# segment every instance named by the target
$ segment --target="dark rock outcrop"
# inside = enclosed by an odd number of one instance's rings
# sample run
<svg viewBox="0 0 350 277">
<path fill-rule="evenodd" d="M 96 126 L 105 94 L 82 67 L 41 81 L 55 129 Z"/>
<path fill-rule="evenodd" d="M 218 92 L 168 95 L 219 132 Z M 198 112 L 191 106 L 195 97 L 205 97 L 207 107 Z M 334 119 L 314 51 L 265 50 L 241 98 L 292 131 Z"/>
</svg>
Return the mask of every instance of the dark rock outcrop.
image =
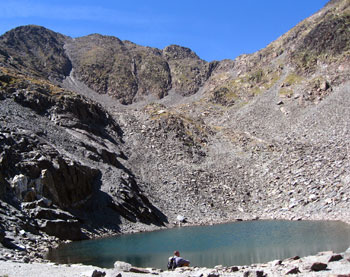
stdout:
<svg viewBox="0 0 350 277">
<path fill-rule="evenodd" d="M 89 238 L 81 232 L 81 225 L 78 221 L 74 220 L 46 220 L 40 227 L 41 230 L 48 234 L 52 236 L 54 236 L 62 240 L 72 240 L 74 241 L 81 240 Z"/>
</svg>

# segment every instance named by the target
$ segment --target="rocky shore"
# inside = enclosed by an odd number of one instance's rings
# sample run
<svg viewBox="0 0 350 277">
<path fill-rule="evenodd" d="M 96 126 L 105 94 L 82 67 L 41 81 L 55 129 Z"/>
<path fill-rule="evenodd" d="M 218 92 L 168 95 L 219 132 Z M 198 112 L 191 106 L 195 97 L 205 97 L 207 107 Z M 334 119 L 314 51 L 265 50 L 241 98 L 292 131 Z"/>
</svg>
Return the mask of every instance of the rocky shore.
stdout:
<svg viewBox="0 0 350 277">
<path fill-rule="evenodd" d="M 15 277 L 42 277 L 46 276 L 93 277 L 99 277 L 103 276 L 110 277 L 118 277 L 165 276 L 201 277 L 240 276 L 246 277 L 281 276 L 322 276 L 343 277 L 350 276 L 350 248 L 343 253 L 321 252 L 314 256 L 310 256 L 301 258 L 297 256 L 282 260 L 277 260 L 269 262 L 265 264 L 257 264 L 246 266 L 232 266 L 226 267 L 219 265 L 214 268 L 208 268 L 190 267 L 178 268 L 173 271 L 163 271 L 159 269 L 145 268 L 138 268 L 124 262 L 115 261 L 114 268 L 110 269 L 99 268 L 94 266 L 89 266 L 78 264 L 71 264 L 61 265 L 50 263 L 25 263 L 10 261 L 0 261 L 0 276 Z"/>
<path fill-rule="evenodd" d="M 350 248 L 343 253 L 322 252 L 314 256 L 304 257 L 294 257 L 287 259 L 274 261 L 264 264 L 259 264 L 247 266 L 237 266 L 225 267 L 219 265 L 212 269 L 194 267 L 177 269 L 173 272 L 163 271 L 156 269 L 142 269 L 120 262 L 115 265 L 115 269 L 103 269 L 92 266 L 80 265 L 61 265 L 55 264 L 46 259 L 46 255 L 50 248 L 56 247 L 61 243 L 67 243 L 71 241 L 67 240 L 61 240 L 54 236 L 50 236 L 43 232 L 35 234 L 20 229 L 14 219 L 22 215 L 16 213 L 12 206 L 2 203 L 2 209 L 8 208 L 8 215 L 12 214 L 12 218 L 8 217 L 8 223 L 13 226 L 14 232 L 6 232 L 2 239 L 2 243 L 4 247 L 0 247 L 0 276 L 25 276 L 29 272 L 33 272 L 31 276 L 48 276 L 44 274 L 50 274 L 54 276 L 104 276 L 102 275 L 91 275 L 94 270 L 107 273 L 107 276 L 118 276 L 119 272 L 123 276 L 155 275 L 168 276 L 209 276 L 213 277 L 222 276 L 281 276 L 289 274 L 299 274 L 295 276 L 349 276 L 343 274 L 350 274 Z M 149 225 L 124 223 L 121 232 L 126 233 L 143 232 L 156 230 L 161 227 Z M 343 217 L 339 217 L 340 212 L 335 215 L 324 215 L 320 214 L 312 219 L 319 220 L 342 219 L 342 221 L 349 223 L 349 217 L 345 217 L 346 213 L 345 208 L 343 211 Z M 269 217 L 259 219 L 284 219 L 301 220 L 304 215 L 294 215 L 283 212 L 273 218 Z M 245 214 L 240 214 L 241 218 L 236 217 L 236 221 L 247 220 L 259 220 L 257 216 Z M 186 226 L 199 225 L 189 222 L 184 223 L 174 222 L 168 224 L 167 228 L 171 228 L 179 225 Z M 106 231 L 94 236 L 106 236 L 120 234 L 107 229 Z M 316 268 L 320 267 L 323 270 L 312 270 L 313 263 Z M 203 221 L 201 225 L 207 224 L 209 222 Z"/>
</svg>

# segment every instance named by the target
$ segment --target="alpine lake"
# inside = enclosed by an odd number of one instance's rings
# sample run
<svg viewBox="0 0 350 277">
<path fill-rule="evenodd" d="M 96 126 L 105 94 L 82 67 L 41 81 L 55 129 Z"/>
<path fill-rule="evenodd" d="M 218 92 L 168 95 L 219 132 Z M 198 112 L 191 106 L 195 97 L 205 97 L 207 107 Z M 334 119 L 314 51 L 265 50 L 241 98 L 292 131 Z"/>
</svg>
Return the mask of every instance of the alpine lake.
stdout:
<svg viewBox="0 0 350 277">
<path fill-rule="evenodd" d="M 105 268 L 112 268 L 116 260 L 123 261 L 138 267 L 149 267 L 165 269 L 169 258 L 175 250 L 179 250 L 182 257 L 191 261 L 191 266 L 208 267 L 213 267 L 217 265 L 229 266 L 238 265 L 247 265 L 255 263 L 262 263 L 278 259 L 283 259 L 295 256 L 304 256 L 313 255 L 319 252 L 331 250 L 337 253 L 345 251 L 350 245 L 350 226 L 343 222 L 323 221 L 245 221 L 239 222 L 209 226 L 183 227 L 150 232 L 123 235 L 107 238 L 81 241 L 64 244 L 57 248 L 50 251 L 47 258 L 54 262 L 61 263 L 79 263 L 98 266 Z"/>
</svg>

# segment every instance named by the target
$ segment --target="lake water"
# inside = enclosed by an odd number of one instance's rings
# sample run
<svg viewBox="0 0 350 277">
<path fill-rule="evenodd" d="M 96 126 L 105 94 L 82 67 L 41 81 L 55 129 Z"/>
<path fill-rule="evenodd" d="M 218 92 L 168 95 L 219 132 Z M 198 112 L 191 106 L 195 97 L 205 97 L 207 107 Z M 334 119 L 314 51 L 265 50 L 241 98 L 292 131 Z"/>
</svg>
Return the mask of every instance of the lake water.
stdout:
<svg viewBox="0 0 350 277">
<path fill-rule="evenodd" d="M 340 222 L 314 221 L 248 221 L 210 226 L 187 227 L 151 232 L 126 235 L 110 238 L 76 242 L 60 246 L 49 253 L 48 258 L 53 261 L 60 263 L 78 263 L 89 264 L 107 268 L 113 267 L 114 262 L 118 260 L 127 262 L 139 267 L 152 267 L 165 269 L 168 257 L 172 255 L 174 250 L 179 250 L 182 257 L 191 261 L 191 266 L 213 267 L 217 265 L 229 266 L 234 265 L 246 265 L 254 263 L 261 263 L 278 259 L 283 259 L 298 255 L 303 256 L 315 254 L 321 251 L 332 250 L 336 252 L 344 252 L 350 245 L 350 226 Z"/>
</svg>

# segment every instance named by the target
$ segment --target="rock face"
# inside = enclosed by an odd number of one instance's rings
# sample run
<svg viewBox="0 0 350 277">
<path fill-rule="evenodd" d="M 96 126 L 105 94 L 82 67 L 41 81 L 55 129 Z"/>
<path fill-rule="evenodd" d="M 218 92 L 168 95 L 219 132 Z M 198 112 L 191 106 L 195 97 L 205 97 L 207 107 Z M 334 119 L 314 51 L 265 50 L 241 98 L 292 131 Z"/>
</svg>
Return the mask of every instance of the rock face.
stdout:
<svg viewBox="0 0 350 277">
<path fill-rule="evenodd" d="M 75 70 L 74 75 L 79 79 L 85 83 L 91 88 L 100 93 L 113 93 L 118 99 L 122 99 L 125 103 L 131 103 L 138 90 L 138 86 L 135 73 L 132 67 L 132 59 L 122 41 L 113 37 L 106 37 L 98 35 L 92 35 L 90 36 L 77 39 L 73 44 L 67 47 L 72 58 Z"/>
<path fill-rule="evenodd" d="M 28 25 L 11 30 L 0 37 L 0 63 L 5 63 L 16 68 L 20 68 L 22 71 L 42 77 L 53 79 L 61 79 L 69 75 L 72 66 L 63 48 L 64 44 L 68 37 L 62 35 L 46 29 L 42 27 L 33 25 Z"/>
<path fill-rule="evenodd" d="M 169 64 L 170 69 L 172 78 L 173 89 L 177 92 L 184 96 L 193 94 L 197 92 L 200 87 L 204 85 L 205 82 L 210 76 L 217 63 L 215 62 L 209 63 L 202 60 L 192 51 L 190 49 L 176 45 L 171 45 L 163 49 L 163 55 Z"/>
<path fill-rule="evenodd" d="M 0 178 L 1 228 L 0 239 L 12 249 L 22 249 L 28 238 L 58 243 L 54 236 L 63 239 L 76 239 L 136 230 L 148 230 L 178 223 L 177 216 L 182 215 L 190 225 L 257 218 L 310 219 L 350 219 L 348 205 L 350 200 L 349 149 L 349 87 L 350 65 L 348 50 L 349 1 L 340 0 L 330 2 L 321 10 L 257 53 L 241 56 L 236 59 L 209 63 L 202 60 L 190 49 L 172 44 L 162 50 L 138 45 L 112 37 L 95 34 L 73 39 L 38 26 L 23 26 L 10 31 L 0 37 Z"/>
<path fill-rule="evenodd" d="M 169 46 L 162 51 L 154 48 L 139 46 L 128 41 L 122 41 L 117 38 L 95 34 L 69 41 L 66 46 L 67 51 L 72 60 L 74 71 L 74 76 L 81 81 L 97 92 L 102 94 L 106 93 L 118 99 L 124 104 L 129 104 L 136 101 L 140 101 L 150 94 L 156 99 L 163 98 L 171 88 L 183 95 L 194 94 L 209 76 L 213 67 L 212 65 L 202 60 L 193 52 L 189 49 L 178 46 Z"/>
<path fill-rule="evenodd" d="M 25 227 L 27 219 L 32 223 L 25 229 L 36 236 L 50 235 L 63 240 L 78 240 L 86 238 L 96 229 L 107 226 L 116 232 L 119 230 L 120 216 L 135 222 L 162 225 L 166 220 L 165 216 L 155 208 L 141 190 L 135 176 L 122 164 L 127 158 L 122 151 L 122 132 L 118 124 L 101 106 L 85 98 L 56 86 L 43 79 L 30 79 L 10 69 L 1 69 L 1 109 L 0 144 L 1 200 L 9 204 L 20 211 L 14 219 L 15 224 L 5 225 L 3 229 L 8 230 L 12 225 L 17 231 Z M 110 181 L 106 187 L 102 182 L 106 171 L 112 179 L 115 192 L 111 194 Z M 9 210 L 2 213 L 3 220 L 13 212 Z M 102 219 L 101 214 L 107 216 Z M 2 240 L 7 238 L 3 235 Z"/>
</svg>

